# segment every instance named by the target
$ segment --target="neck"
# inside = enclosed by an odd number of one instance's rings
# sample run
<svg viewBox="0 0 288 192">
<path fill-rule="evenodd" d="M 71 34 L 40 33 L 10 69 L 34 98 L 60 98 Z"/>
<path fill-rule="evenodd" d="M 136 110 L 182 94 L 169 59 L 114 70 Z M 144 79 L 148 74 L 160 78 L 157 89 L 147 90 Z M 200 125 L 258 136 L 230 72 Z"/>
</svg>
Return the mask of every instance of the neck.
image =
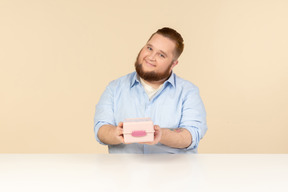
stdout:
<svg viewBox="0 0 288 192">
<path fill-rule="evenodd" d="M 143 82 L 155 89 L 159 88 L 167 79 L 163 79 L 158 81 L 149 81 L 142 79 L 142 81 L 145 81 Z"/>
<path fill-rule="evenodd" d="M 167 79 L 169 79 L 172 74 L 172 71 L 169 76 L 160 80 L 156 81 L 152 81 L 144 80 L 142 77 L 141 79 L 144 83 L 150 86 L 155 89 L 159 88 Z M 140 79 L 140 76 L 139 77 Z"/>
</svg>

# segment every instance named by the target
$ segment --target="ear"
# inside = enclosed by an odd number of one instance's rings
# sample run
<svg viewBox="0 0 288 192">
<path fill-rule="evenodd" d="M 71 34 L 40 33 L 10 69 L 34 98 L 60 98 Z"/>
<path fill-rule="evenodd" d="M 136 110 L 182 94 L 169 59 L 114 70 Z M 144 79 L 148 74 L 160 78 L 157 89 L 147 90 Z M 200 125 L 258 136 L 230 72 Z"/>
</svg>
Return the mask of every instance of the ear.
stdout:
<svg viewBox="0 0 288 192">
<path fill-rule="evenodd" d="M 173 61 L 171 66 L 171 70 L 178 64 L 178 60 L 174 60 L 176 61 Z"/>
</svg>

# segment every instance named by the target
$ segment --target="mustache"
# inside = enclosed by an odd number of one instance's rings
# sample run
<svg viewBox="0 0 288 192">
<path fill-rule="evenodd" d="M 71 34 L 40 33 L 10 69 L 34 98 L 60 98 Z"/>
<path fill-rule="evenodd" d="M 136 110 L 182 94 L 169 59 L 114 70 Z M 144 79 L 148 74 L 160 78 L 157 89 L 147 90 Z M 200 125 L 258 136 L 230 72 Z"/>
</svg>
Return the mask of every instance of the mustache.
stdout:
<svg viewBox="0 0 288 192">
<path fill-rule="evenodd" d="M 139 58 L 140 53 L 139 53 L 136 59 L 134 66 L 137 73 L 141 78 L 147 81 L 159 81 L 163 80 L 163 81 L 167 80 L 170 76 L 172 72 L 171 70 L 170 72 L 171 67 L 173 63 L 171 63 L 169 67 L 163 72 L 162 73 L 158 72 L 158 73 L 154 71 L 150 71 L 148 72 L 143 70 L 143 65 L 144 64 L 140 63 Z"/>
</svg>

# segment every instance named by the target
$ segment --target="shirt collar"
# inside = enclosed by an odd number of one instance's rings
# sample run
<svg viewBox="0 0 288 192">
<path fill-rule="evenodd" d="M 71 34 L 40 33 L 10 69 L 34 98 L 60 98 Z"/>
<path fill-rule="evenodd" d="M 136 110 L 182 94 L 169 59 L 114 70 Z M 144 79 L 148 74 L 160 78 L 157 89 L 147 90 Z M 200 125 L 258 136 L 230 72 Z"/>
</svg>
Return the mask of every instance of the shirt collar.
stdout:
<svg viewBox="0 0 288 192">
<path fill-rule="evenodd" d="M 138 75 L 135 71 L 134 74 L 133 74 L 131 79 L 130 86 L 131 88 L 136 84 L 140 83 Z M 170 76 L 164 83 L 165 86 L 168 82 L 169 83 L 174 87 L 175 87 L 175 75 L 173 71 L 172 72 Z"/>
<path fill-rule="evenodd" d="M 172 72 L 170 76 L 164 83 L 164 85 L 168 83 L 170 83 L 174 88 L 175 86 L 175 74 L 172 70 Z"/>
<path fill-rule="evenodd" d="M 131 79 L 130 86 L 131 88 L 136 84 L 140 83 L 138 76 L 136 72 L 134 72 Z"/>
</svg>

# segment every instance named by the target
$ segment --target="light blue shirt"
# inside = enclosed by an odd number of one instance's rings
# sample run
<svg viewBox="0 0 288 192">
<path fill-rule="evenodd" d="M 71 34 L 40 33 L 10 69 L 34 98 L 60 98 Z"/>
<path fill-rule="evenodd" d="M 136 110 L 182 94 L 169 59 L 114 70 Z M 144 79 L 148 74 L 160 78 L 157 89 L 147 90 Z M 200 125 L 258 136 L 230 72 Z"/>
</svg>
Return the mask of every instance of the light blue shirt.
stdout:
<svg viewBox="0 0 288 192">
<path fill-rule="evenodd" d="M 139 118 L 150 117 L 155 125 L 158 125 L 162 128 L 185 128 L 192 134 L 192 142 L 189 147 L 182 149 L 172 148 L 159 143 L 155 145 L 137 144 L 139 143 L 112 145 L 108 145 L 109 153 L 197 153 L 197 150 L 200 139 L 204 136 L 207 130 L 206 119 L 206 114 L 204 106 L 199 94 L 199 90 L 194 84 L 179 77 L 176 74 L 172 73 L 168 80 L 164 82 L 162 88 L 149 100 L 148 96 L 139 80 L 136 72 L 134 72 L 129 74 L 111 82 L 106 88 L 97 105 L 94 120 L 94 130 L 96 139 L 101 145 L 105 143 L 101 142 L 97 135 L 99 129 L 102 125 L 109 124 L 117 126 L 119 122 L 123 122 L 127 118 Z"/>
</svg>

